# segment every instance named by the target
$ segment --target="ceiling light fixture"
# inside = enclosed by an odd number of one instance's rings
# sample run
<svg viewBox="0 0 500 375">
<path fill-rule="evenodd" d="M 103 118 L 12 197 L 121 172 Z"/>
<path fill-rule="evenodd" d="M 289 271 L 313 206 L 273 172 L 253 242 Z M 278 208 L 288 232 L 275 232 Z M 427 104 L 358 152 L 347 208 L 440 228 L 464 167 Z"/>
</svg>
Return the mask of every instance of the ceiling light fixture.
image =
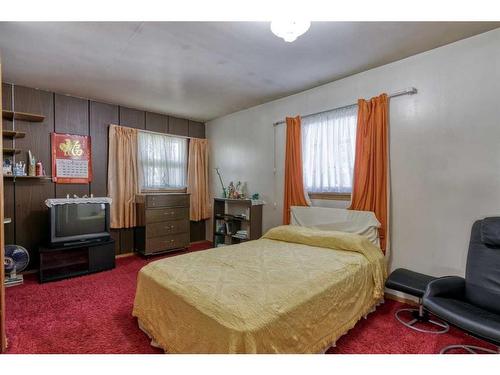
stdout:
<svg viewBox="0 0 500 375">
<path fill-rule="evenodd" d="M 308 21 L 272 21 L 270 27 L 272 32 L 277 36 L 283 39 L 287 42 L 291 42 L 295 41 L 298 37 L 308 31 L 311 23 Z"/>
</svg>

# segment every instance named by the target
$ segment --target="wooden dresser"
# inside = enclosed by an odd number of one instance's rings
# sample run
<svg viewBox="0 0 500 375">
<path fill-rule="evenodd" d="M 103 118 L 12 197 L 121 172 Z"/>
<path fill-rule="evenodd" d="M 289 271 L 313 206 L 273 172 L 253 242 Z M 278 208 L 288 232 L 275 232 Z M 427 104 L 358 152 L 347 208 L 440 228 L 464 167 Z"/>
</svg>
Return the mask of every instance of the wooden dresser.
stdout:
<svg viewBox="0 0 500 375">
<path fill-rule="evenodd" d="M 135 229 L 135 247 L 136 251 L 144 255 L 149 255 L 177 250 L 188 247 L 190 242 L 189 199 L 189 194 L 181 193 L 156 193 L 154 194 L 142 194 L 136 196 L 137 226 Z"/>
</svg>

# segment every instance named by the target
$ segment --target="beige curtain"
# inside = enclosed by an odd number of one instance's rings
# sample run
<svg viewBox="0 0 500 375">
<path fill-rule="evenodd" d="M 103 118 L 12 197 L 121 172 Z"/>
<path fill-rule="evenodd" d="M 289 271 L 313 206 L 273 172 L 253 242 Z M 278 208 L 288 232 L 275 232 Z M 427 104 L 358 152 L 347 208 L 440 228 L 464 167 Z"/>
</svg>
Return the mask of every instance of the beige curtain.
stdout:
<svg viewBox="0 0 500 375">
<path fill-rule="evenodd" d="M 108 173 L 108 195 L 112 198 L 111 211 L 111 228 L 127 228 L 134 227 L 136 223 L 135 197 L 140 191 L 139 186 L 137 152 L 137 129 L 114 125 L 110 125 L 109 130 Z"/>
<path fill-rule="evenodd" d="M 189 142 L 188 173 L 187 192 L 190 193 L 190 220 L 195 221 L 199 221 L 210 217 L 208 182 L 208 141 L 204 139 L 191 138 Z"/>
</svg>

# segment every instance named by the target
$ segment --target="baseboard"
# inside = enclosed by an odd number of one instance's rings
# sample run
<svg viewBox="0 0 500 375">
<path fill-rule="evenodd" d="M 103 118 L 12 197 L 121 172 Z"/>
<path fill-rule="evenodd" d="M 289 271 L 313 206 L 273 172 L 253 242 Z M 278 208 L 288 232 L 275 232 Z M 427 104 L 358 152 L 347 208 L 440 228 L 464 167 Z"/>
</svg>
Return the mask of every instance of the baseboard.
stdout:
<svg viewBox="0 0 500 375">
<path fill-rule="evenodd" d="M 25 275 L 37 273 L 39 272 L 39 269 L 30 269 L 32 270 L 23 271 L 19 274 Z"/>
<path fill-rule="evenodd" d="M 130 252 L 128 253 L 115 255 L 115 259 L 127 257 L 137 254 L 136 252 Z M 212 242 L 205 240 L 202 240 L 198 241 L 190 242 L 190 245 L 203 243 Z"/>
<path fill-rule="evenodd" d="M 212 241 L 206 240 L 198 240 L 200 241 L 196 241 L 190 242 L 190 245 L 204 243 L 212 243 Z"/>
<path fill-rule="evenodd" d="M 131 256 L 135 255 L 137 253 L 133 252 L 130 252 L 128 253 L 115 255 L 115 259 L 128 257 Z"/>
<path fill-rule="evenodd" d="M 385 292 L 385 298 L 413 306 L 418 306 L 418 302 L 415 301 L 415 300 L 403 297 L 393 294 Z"/>
</svg>

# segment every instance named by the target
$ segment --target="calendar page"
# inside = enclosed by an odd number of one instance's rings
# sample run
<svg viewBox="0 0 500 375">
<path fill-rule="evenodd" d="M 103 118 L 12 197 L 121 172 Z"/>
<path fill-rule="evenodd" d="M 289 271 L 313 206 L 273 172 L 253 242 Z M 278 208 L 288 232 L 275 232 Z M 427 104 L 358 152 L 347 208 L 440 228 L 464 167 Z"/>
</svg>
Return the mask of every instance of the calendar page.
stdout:
<svg viewBox="0 0 500 375">
<path fill-rule="evenodd" d="M 87 183 L 91 182 L 92 178 L 91 151 L 91 145 L 89 136 L 76 135 L 68 134 L 52 133 L 51 137 L 52 145 L 52 176 L 54 182 L 63 184 L 74 183 Z"/>
</svg>

